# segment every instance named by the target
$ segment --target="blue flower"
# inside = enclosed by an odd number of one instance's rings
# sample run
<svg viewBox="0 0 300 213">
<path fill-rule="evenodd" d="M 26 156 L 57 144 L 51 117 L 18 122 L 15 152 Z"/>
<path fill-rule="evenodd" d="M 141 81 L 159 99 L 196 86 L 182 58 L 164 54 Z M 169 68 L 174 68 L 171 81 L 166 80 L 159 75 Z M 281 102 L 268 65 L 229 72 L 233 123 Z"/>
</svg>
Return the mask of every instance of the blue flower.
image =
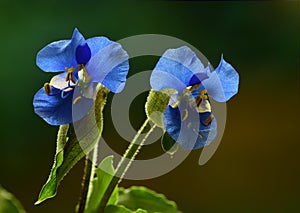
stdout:
<svg viewBox="0 0 300 213">
<path fill-rule="evenodd" d="M 212 112 L 209 97 L 219 102 L 226 102 L 238 92 L 239 76 L 235 69 L 221 57 L 221 60 L 217 68 L 214 71 L 210 64 L 205 68 L 196 55 L 190 48 L 184 46 L 176 49 L 168 49 L 159 60 L 152 73 L 150 80 L 151 87 L 157 91 L 162 91 L 165 89 L 174 89 L 178 92 L 171 97 L 168 105 L 164 113 L 164 127 L 171 137 L 185 149 L 197 149 L 205 146 L 209 144 L 213 141 L 217 134 L 217 122 Z"/>
<path fill-rule="evenodd" d="M 71 123 L 80 119 L 88 112 L 93 103 L 93 99 L 97 83 L 101 83 L 111 91 L 117 93 L 121 92 L 125 85 L 126 77 L 129 69 L 128 54 L 122 49 L 121 45 L 104 37 L 94 37 L 86 40 L 76 28 L 70 40 L 62 40 L 51 43 L 38 52 L 36 60 L 37 66 L 46 72 L 60 72 L 60 74 L 54 76 L 49 83 L 47 83 L 35 94 L 33 102 L 35 112 L 47 122 L 52 125 L 61 125 Z M 72 113 L 72 107 L 76 114 Z"/>
</svg>

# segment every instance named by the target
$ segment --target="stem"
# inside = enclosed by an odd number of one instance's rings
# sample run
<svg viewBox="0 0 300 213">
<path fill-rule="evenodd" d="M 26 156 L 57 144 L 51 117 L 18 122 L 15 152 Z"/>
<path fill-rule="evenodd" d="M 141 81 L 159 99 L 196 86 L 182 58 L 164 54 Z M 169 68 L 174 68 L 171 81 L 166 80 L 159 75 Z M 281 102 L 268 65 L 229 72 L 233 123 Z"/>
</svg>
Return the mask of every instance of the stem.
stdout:
<svg viewBox="0 0 300 213">
<path fill-rule="evenodd" d="M 96 143 L 96 144 L 91 155 L 92 160 L 89 159 L 88 155 L 86 155 L 85 161 L 84 174 L 82 180 L 82 185 L 81 194 L 79 200 L 79 205 L 78 212 L 76 213 L 83 213 L 85 209 L 86 204 L 90 196 L 92 186 L 92 182 L 95 174 L 95 166 L 93 166 L 94 162 L 96 165 L 98 154 L 97 156 L 98 150 L 98 143 Z"/>
<path fill-rule="evenodd" d="M 89 189 L 88 187 L 87 201 L 88 201 L 91 195 L 92 189 L 92 182 L 95 176 L 95 174 L 96 166 L 92 166 L 90 176 Z M 92 159 L 91 163 L 95 165 L 99 165 L 97 163 L 98 155 L 98 151 L 99 141 L 95 146 L 93 150 L 93 153 L 91 154 Z"/>
<path fill-rule="evenodd" d="M 109 90 L 99 84 L 97 88 L 97 92 L 96 99 L 94 103 L 94 107 L 96 119 L 96 123 L 99 131 L 99 135 L 97 137 L 96 142 L 93 149 L 91 151 L 90 160 L 87 153 L 86 157 L 84 171 L 84 173 L 82 181 L 82 187 L 78 205 L 78 209 L 77 213 L 83 213 L 87 204 L 88 204 L 91 195 L 92 189 L 92 182 L 94 178 L 95 174 L 95 170 L 96 168 L 93 164 L 97 165 L 98 151 L 99 140 L 100 140 L 102 134 L 103 122 L 103 109 L 106 103 L 107 95 L 109 92 Z"/>
<path fill-rule="evenodd" d="M 139 139 L 141 134 L 147 125 L 149 121 L 149 119 L 147 119 L 141 127 L 137 133 L 123 156 L 116 169 L 116 172 L 104 194 L 99 207 L 99 211 L 97 211 L 101 213 L 105 211 L 104 210 L 108 202 L 110 197 L 118 183 L 120 183 L 127 171 L 133 161 L 146 140 L 152 132 L 155 129 L 156 125 L 153 125 L 152 127 L 143 139 Z"/>
<path fill-rule="evenodd" d="M 92 163 L 88 157 L 89 156 L 86 156 L 85 161 L 84 174 L 82 180 L 82 185 L 81 192 L 80 196 L 79 201 L 78 213 L 83 213 L 85 208 L 86 200 L 88 192 L 91 175 L 92 167 Z"/>
</svg>

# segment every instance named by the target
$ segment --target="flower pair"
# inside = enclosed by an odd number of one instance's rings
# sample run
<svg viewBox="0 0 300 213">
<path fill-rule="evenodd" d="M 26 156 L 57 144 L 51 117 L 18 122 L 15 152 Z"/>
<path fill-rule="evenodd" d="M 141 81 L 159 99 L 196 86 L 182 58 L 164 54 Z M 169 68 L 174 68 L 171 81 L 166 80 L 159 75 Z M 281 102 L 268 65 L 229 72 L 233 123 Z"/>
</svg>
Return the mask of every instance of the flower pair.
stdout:
<svg viewBox="0 0 300 213">
<path fill-rule="evenodd" d="M 129 68 L 128 55 L 121 45 L 104 37 L 96 37 L 85 40 L 79 31 L 75 29 L 71 40 L 56 41 L 48 45 L 37 54 L 37 65 L 46 72 L 62 72 L 55 76 L 36 93 L 33 103 L 35 112 L 47 122 L 52 125 L 61 125 L 71 123 L 84 117 L 92 105 L 96 84 L 101 83 L 111 91 L 116 93 L 121 92 L 124 87 Z M 150 82 L 153 89 L 157 91 L 165 89 L 174 89 L 178 92 L 171 97 L 168 105 L 164 113 L 164 128 L 173 139 L 187 149 L 196 149 L 209 144 L 215 137 L 217 133 L 217 123 L 212 113 L 209 97 L 221 102 L 225 102 L 238 92 L 239 76 L 233 67 L 222 58 L 220 64 L 214 71 L 209 64 L 206 68 L 190 48 L 184 46 L 179 48 L 167 50 L 159 60 L 151 75 Z M 72 113 L 73 107 L 77 108 L 76 113 Z"/>
</svg>

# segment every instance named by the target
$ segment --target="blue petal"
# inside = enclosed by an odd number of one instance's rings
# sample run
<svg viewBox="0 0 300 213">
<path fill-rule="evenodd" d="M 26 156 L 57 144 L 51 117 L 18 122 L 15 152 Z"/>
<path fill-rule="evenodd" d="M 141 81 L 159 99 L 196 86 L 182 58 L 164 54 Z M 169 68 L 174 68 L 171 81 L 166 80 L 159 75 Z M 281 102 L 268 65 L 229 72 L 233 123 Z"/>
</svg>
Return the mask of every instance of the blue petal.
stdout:
<svg viewBox="0 0 300 213">
<path fill-rule="evenodd" d="M 184 110 L 179 110 L 179 108 L 173 108 L 170 106 L 168 106 L 164 114 L 164 122 L 165 128 L 171 137 L 185 149 L 191 150 L 192 149 L 198 149 L 208 145 L 213 141 L 216 136 L 217 132 L 217 123 L 215 117 L 211 124 L 207 126 L 205 125 L 205 121 L 211 113 L 210 112 L 202 113 L 196 113 L 198 114 L 193 113 L 191 109 L 188 110 L 189 114 L 186 120 L 182 121 L 182 117 L 184 117 Z M 201 137 L 198 135 L 200 133 Z M 182 112 L 182 116 L 180 112 Z"/>
<path fill-rule="evenodd" d="M 72 90 L 64 100 L 61 96 L 61 90 L 52 87 L 52 93 L 57 95 L 48 95 L 45 93 L 43 88 L 42 88 L 35 94 L 33 102 L 34 109 L 35 113 L 45 120 L 48 124 L 53 125 L 61 125 L 65 124 L 72 123 L 72 98 L 73 94 Z"/>
<path fill-rule="evenodd" d="M 112 41 L 107 38 L 102 36 L 103 37 L 95 37 L 87 39 L 86 41 L 91 51 L 91 54 L 92 56 L 97 54 L 100 50 L 109 45 L 113 43 L 113 41 Z"/>
<path fill-rule="evenodd" d="M 111 91 L 115 93 L 119 93 L 120 92 L 124 89 L 126 81 L 126 77 L 128 73 L 129 67 L 129 63 L 128 61 L 124 61 L 124 62 L 115 67 L 107 74 L 102 83 L 104 85 Z"/>
<path fill-rule="evenodd" d="M 77 46 L 82 45 L 84 45 L 85 41 L 84 37 L 83 37 L 77 29 L 75 29 L 71 40 L 64 40 L 58 41 L 51 43 L 38 52 L 36 60 L 36 63 L 38 67 L 47 72 L 55 72 L 62 71 L 67 67 L 77 67 L 77 63 L 75 55 Z"/>
<path fill-rule="evenodd" d="M 206 73 L 206 69 L 204 69 L 203 65 L 196 55 L 189 47 L 184 46 L 176 49 L 168 49 L 159 60 L 152 73 L 150 80 L 151 87 L 155 90 L 160 90 L 166 88 L 171 88 L 176 89 L 180 94 L 184 88 L 191 85 L 191 80 L 195 74 L 202 80 L 207 77 Z M 165 75 L 161 75 L 164 71 Z M 175 81 L 174 82 L 170 84 L 171 81 Z"/>
<path fill-rule="evenodd" d="M 96 82 L 104 84 L 107 88 L 113 92 L 117 93 L 121 91 L 124 87 L 129 68 L 128 55 L 126 51 L 122 49 L 121 45 L 113 41 L 112 43 L 99 50 L 95 55 L 94 54 L 88 63 L 87 63 L 86 67 L 87 73 L 91 76 L 92 82 Z M 93 45 L 90 46 L 93 53 L 95 50 Z"/>
<path fill-rule="evenodd" d="M 228 63 L 224 60 L 222 55 L 222 57 L 218 67 L 213 72 L 209 73 L 209 78 L 205 79 L 202 83 L 207 90 L 209 96 L 210 96 L 214 99 L 219 102 L 225 102 L 227 101 L 238 92 L 239 78 L 239 76 L 236 70 Z"/>
<path fill-rule="evenodd" d="M 33 102 L 34 109 L 35 113 L 45 120 L 48 124 L 53 125 L 62 125 L 66 124 L 71 123 L 80 119 L 85 116 L 92 105 L 94 99 L 90 99 L 82 98 L 76 105 L 75 103 L 76 108 L 76 112 L 79 112 L 75 115 L 72 115 L 73 94 L 73 90 L 68 92 L 64 95 L 65 99 L 61 97 L 61 90 L 52 87 L 51 95 L 47 95 L 42 88 L 35 94 Z M 82 110 L 77 110 L 80 108 Z M 74 104 L 73 109 L 74 111 Z"/>
<path fill-rule="evenodd" d="M 207 72 L 201 72 L 203 73 L 198 73 L 193 75 L 191 79 L 190 78 L 189 86 L 194 86 L 192 85 L 200 84 L 204 79 L 208 78 Z"/>
<path fill-rule="evenodd" d="M 213 113 L 209 112 L 205 112 L 203 113 L 199 113 L 200 124 L 199 133 L 201 136 L 202 134 L 202 138 L 198 137 L 194 147 L 193 149 L 198 149 L 208 145 L 214 140 L 217 134 L 217 122 L 215 117 L 210 124 L 206 126 L 205 123 L 206 119 Z"/>
<path fill-rule="evenodd" d="M 166 88 L 173 88 L 178 91 L 181 91 L 185 89 L 186 87 L 186 85 L 181 81 L 173 75 L 169 73 L 162 71 L 157 70 L 153 70 L 153 71 L 150 77 L 150 84 L 153 89 L 157 91 L 159 91 Z"/>
<path fill-rule="evenodd" d="M 76 60 L 78 64 L 82 64 L 84 65 L 90 60 L 91 56 L 91 51 L 87 43 L 85 43 L 85 44 L 77 46 L 76 51 Z"/>
</svg>

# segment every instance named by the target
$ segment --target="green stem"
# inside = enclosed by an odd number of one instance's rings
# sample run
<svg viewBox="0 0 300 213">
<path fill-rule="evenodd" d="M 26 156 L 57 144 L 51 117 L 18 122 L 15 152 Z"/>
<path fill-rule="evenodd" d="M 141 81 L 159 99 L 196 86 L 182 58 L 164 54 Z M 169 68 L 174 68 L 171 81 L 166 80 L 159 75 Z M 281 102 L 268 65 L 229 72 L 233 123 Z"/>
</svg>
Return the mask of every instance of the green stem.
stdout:
<svg viewBox="0 0 300 213">
<path fill-rule="evenodd" d="M 86 156 L 85 161 L 84 174 L 82 180 L 82 187 L 80 196 L 78 205 L 79 205 L 77 213 L 83 213 L 84 211 L 87 199 L 88 189 L 89 191 L 89 185 L 91 176 L 92 166 L 93 168 L 92 163 L 88 157 L 89 156 Z"/>
<path fill-rule="evenodd" d="M 146 140 L 154 129 L 155 129 L 156 125 L 153 125 L 152 127 L 142 140 L 141 138 L 140 140 L 140 136 L 143 131 L 147 125 L 149 121 L 149 119 L 147 119 L 141 127 L 129 146 L 126 151 L 118 165 L 114 176 L 105 192 L 100 204 L 98 213 L 99 211 L 100 213 L 104 212 L 104 210 L 115 188 L 121 181 L 128 169 Z"/>
<path fill-rule="evenodd" d="M 96 144 L 91 155 L 92 160 L 86 155 L 84 171 L 84 174 L 82 180 L 82 185 L 81 194 L 79 200 L 79 204 L 78 213 L 83 213 L 85 209 L 86 203 L 88 202 L 90 195 L 92 186 L 92 182 L 95 175 L 95 168 L 97 167 L 93 166 L 93 164 L 97 164 L 98 151 L 98 147 L 99 143 L 96 143 Z"/>
<path fill-rule="evenodd" d="M 85 160 L 84 173 L 82 179 L 82 185 L 81 192 L 78 205 L 79 205 L 78 212 L 79 213 L 83 213 L 87 202 L 89 199 L 90 195 L 92 191 L 92 182 L 94 178 L 95 174 L 95 168 L 97 167 L 93 166 L 93 164 L 97 164 L 98 150 L 98 144 L 100 143 L 97 143 L 94 148 L 91 155 L 92 160 L 91 161 L 88 155 L 86 155 Z"/>
<path fill-rule="evenodd" d="M 83 213 L 85 209 L 86 205 L 89 201 L 91 195 L 92 189 L 92 183 L 93 179 L 94 179 L 96 166 L 93 164 L 97 165 L 98 151 L 99 141 L 101 137 L 102 133 L 103 119 L 103 109 L 106 103 L 107 95 L 109 92 L 109 90 L 103 86 L 99 85 L 98 84 L 96 99 L 94 103 L 96 122 L 98 129 L 98 135 L 95 140 L 94 137 L 95 143 L 94 147 L 91 151 L 90 158 L 89 158 L 87 153 L 86 157 L 84 171 L 84 173 L 82 181 L 82 187 L 78 205 L 78 209 L 77 213 Z"/>
</svg>

